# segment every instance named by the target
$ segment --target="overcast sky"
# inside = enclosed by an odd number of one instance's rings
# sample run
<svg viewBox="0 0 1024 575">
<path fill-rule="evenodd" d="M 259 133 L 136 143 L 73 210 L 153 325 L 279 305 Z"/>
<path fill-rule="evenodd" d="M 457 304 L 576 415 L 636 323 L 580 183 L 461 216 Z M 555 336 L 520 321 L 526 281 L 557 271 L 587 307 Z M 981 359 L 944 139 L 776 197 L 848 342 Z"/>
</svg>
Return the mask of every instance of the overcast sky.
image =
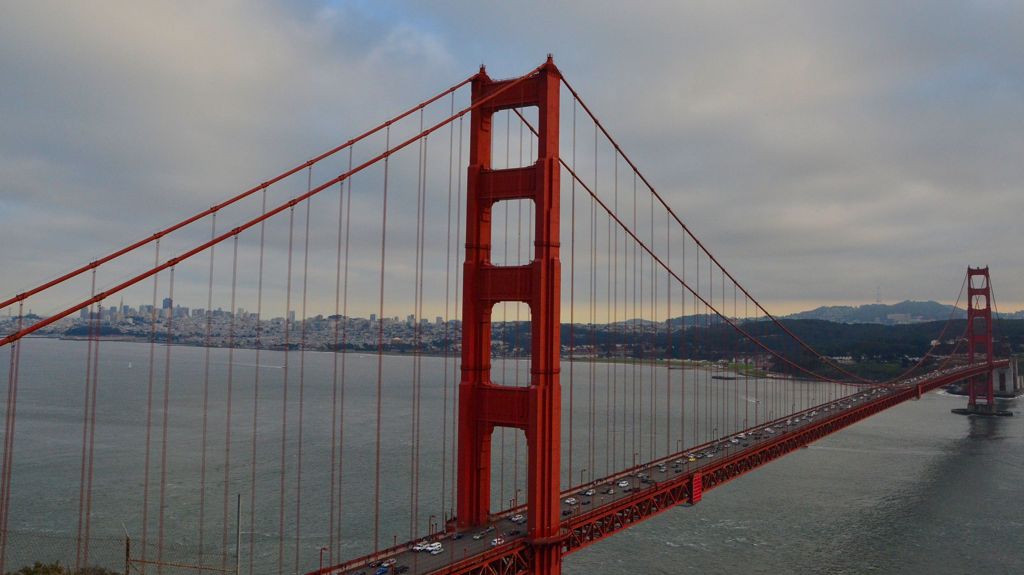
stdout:
<svg viewBox="0 0 1024 575">
<path fill-rule="evenodd" d="M 308 158 L 471 74 L 484 62 L 493 78 L 515 76 L 535 67 L 549 54 L 682 217 L 732 272 L 771 309 L 787 312 L 823 304 L 853 304 L 910 299 L 953 300 L 967 265 L 990 265 L 1001 310 L 1024 308 L 1024 3 L 1010 1 L 830 2 L 569 2 L 317 2 L 232 1 L 52 2 L 5 2 L 0 30 L 0 294 L 5 297 L 170 224 Z"/>
</svg>

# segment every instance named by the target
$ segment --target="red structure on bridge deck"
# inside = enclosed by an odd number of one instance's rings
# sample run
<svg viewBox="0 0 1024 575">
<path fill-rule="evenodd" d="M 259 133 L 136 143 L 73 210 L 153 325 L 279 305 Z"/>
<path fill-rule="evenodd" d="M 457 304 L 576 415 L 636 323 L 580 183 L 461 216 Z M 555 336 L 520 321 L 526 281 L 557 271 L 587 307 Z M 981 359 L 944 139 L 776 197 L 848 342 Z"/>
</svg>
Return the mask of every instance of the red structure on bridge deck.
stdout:
<svg viewBox="0 0 1024 575">
<path fill-rule="evenodd" d="M 514 427 L 525 431 L 527 443 L 528 538 L 532 547 L 531 573 L 552 574 L 560 572 L 559 513 L 561 387 L 559 381 L 560 341 L 559 184 L 559 111 L 560 75 L 550 56 L 538 73 L 471 112 L 468 183 L 466 259 L 464 269 L 462 380 L 460 384 L 457 517 L 459 528 L 485 524 L 490 517 L 492 432 L 496 426 Z M 531 369 L 529 387 L 498 386 L 491 382 L 491 315 L 494 304 L 504 301 L 524 302 L 530 306 L 532 317 Z M 535 259 L 524 266 L 496 266 L 491 263 L 491 219 L 495 202 L 529 198 L 535 205 Z M 499 110 L 537 106 L 539 113 L 539 140 L 537 164 L 525 168 L 492 170 L 492 116 Z M 500 91 L 511 81 L 492 81 L 482 69 L 472 84 L 472 100 L 475 104 Z"/>
</svg>

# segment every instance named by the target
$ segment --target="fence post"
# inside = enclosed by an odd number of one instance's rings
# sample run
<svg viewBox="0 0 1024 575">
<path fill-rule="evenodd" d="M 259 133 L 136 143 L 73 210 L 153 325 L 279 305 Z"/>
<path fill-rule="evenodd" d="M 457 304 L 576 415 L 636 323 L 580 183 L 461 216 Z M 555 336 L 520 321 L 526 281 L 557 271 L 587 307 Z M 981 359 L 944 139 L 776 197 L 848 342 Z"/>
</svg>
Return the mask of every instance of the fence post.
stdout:
<svg viewBox="0 0 1024 575">
<path fill-rule="evenodd" d="M 130 571 L 130 561 L 131 553 L 130 536 L 126 534 L 125 537 L 125 565 L 124 574 L 129 575 Z"/>
</svg>

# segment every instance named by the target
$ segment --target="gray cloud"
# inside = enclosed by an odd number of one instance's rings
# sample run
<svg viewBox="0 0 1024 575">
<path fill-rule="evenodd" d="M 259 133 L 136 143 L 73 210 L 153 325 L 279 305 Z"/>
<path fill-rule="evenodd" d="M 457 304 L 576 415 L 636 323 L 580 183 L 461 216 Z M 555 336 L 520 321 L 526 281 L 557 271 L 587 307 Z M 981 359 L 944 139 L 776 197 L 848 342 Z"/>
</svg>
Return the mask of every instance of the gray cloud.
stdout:
<svg viewBox="0 0 1024 575">
<path fill-rule="evenodd" d="M 1002 307 L 1024 307 L 1020 214 L 1024 212 L 1024 7 L 1011 2 L 713 3 L 654 2 L 628 8 L 616 2 L 500 3 L 337 3 L 231 2 L 215 3 L 31 2 L 8 8 L 0 28 L 0 119 L 0 269 L 0 293 L 7 295 L 180 219 L 316 154 L 472 73 L 482 61 L 495 78 L 523 73 L 552 51 L 560 67 L 668 200 L 730 270 L 770 307 L 789 310 L 823 302 L 862 303 L 872 299 L 879 285 L 885 299 L 952 299 L 966 265 L 990 264 Z M 313 236 L 322 261 L 323 286 L 333 281 L 333 228 Z M 375 266 L 376 237 L 369 227 L 358 237 L 358 266 L 368 278 Z M 380 173 L 365 175 L 362 214 L 372 214 Z M 443 233 L 443 207 L 431 204 L 433 237 Z M 411 214 L 396 226 L 396 240 L 411 238 Z M 200 300 L 205 282 L 199 263 L 191 277 Z M 434 189 L 445 190 L 447 172 L 437 167 Z M 415 201 L 408 177 L 397 201 Z M 209 233 L 206 228 L 186 236 L 176 250 Z M 304 187 L 305 179 L 277 192 L 281 198 Z M 393 261 L 402 268 L 412 254 L 396 250 Z M 336 162 L 315 176 L 325 178 L 344 167 Z M 446 160 L 439 135 L 434 161 Z"/>
</svg>

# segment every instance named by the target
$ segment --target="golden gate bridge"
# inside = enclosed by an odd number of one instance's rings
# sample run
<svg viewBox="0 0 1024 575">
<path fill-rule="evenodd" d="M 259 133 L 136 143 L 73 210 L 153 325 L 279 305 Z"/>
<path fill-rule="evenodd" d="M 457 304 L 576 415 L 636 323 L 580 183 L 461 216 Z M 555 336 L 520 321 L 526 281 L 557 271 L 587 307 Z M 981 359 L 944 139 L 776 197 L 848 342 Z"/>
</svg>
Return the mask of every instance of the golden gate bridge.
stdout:
<svg viewBox="0 0 1024 575">
<path fill-rule="evenodd" d="M 484 69 L 353 139 L 197 214 L 0 303 L 8 318 L 0 346 L 8 352 L 0 481 L 0 574 L 26 549 L 17 537 L 43 505 L 18 473 L 20 459 L 19 399 L 57 363 L 68 363 L 75 377 L 60 384 L 69 392 L 34 400 L 70 414 L 77 423 L 75 456 L 49 464 L 74 471 L 75 483 L 53 497 L 51 517 L 74 537 L 67 560 L 77 571 L 98 563 L 94 542 L 119 523 L 105 466 L 114 461 L 137 481 L 115 499 L 131 499 L 134 521 L 124 559 L 125 572 L 366 573 L 559 573 L 563 557 L 673 508 L 698 504 L 706 492 L 829 434 L 941 386 L 967 381 L 969 414 L 994 416 L 993 373 L 1009 366 L 993 346 L 992 292 L 988 268 L 968 268 L 957 299 L 966 301 L 966 331 L 952 334 L 953 315 L 920 358 L 895 378 L 873 382 L 813 348 L 767 310 L 701 242 L 550 59 L 522 77 L 493 81 Z M 111 442 L 109 409 L 125 398 L 111 397 L 115 380 L 135 391 L 138 429 Z M 77 325 L 76 351 L 64 357 L 34 353 L 32 347 Z M 126 373 L 110 339 L 126 339 L 145 350 L 140 366 Z M 127 320 L 125 298 L 150 302 Z M 183 300 L 206 307 L 179 314 Z M 183 540 L 192 544 L 190 557 L 175 550 Z"/>
</svg>

